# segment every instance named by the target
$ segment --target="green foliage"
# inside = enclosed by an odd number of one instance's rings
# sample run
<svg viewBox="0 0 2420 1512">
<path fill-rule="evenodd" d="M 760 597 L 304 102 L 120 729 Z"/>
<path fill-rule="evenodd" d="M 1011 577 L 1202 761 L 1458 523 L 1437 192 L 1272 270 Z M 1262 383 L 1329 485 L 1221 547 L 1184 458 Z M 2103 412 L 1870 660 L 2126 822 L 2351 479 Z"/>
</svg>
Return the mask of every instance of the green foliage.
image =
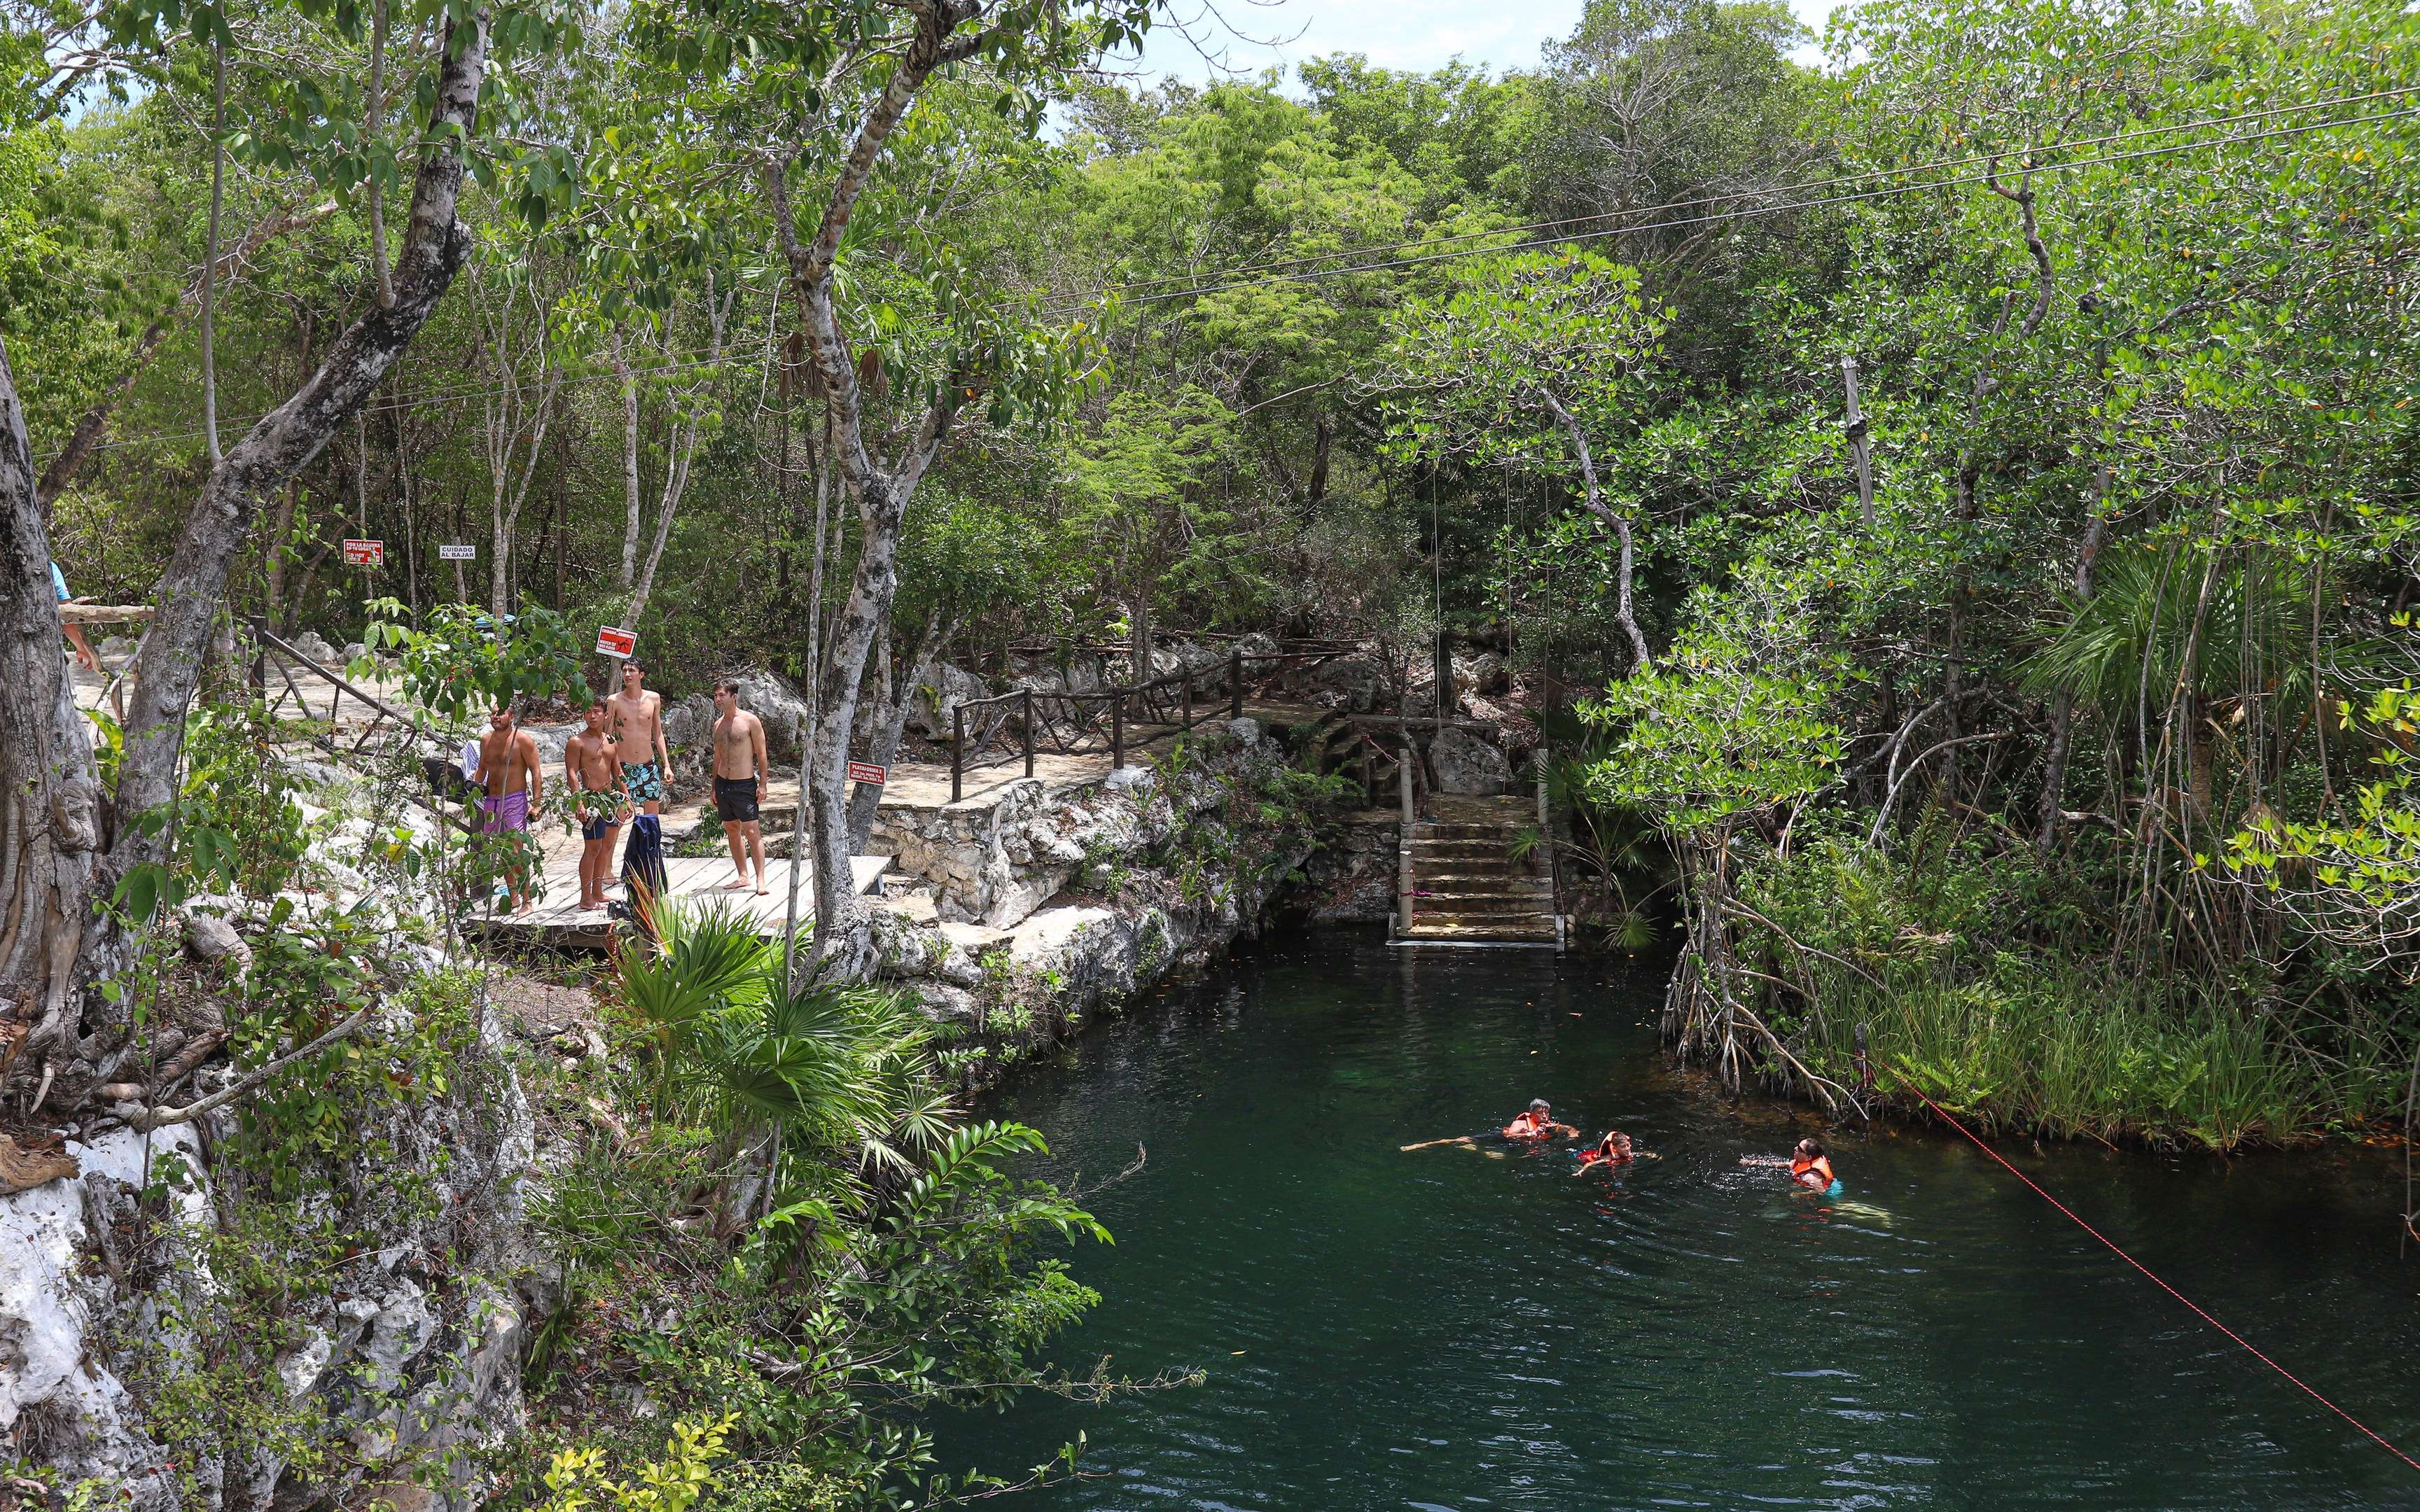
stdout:
<svg viewBox="0 0 2420 1512">
<path fill-rule="evenodd" d="M 2306 706 L 2310 694 L 2308 583 L 2277 563 L 2224 562 L 2209 551 L 2162 550 L 2131 544 L 2105 551 L 2096 564 L 2093 595 L 2073 605 L 2073 616 L 2053 642 L 2028 661 L 2023 686 L 2036 694 L 2064 689 L 2118 717 L 2130 717 L 2146 699 L 2164 708 L 2172 691 L 2180 687 L 2214 699 L 2255 687 L 2294 707 Z M 2352 656 L 2338 656 L 2341 673 L 2358 670 Z"/>
<path fill-rule="evenodd" d="M 147 923 L 198 893 L 224 892 L 253 900 L 269 900 L 288 884 L 304 856 L 309 837 L 292 780 L 256 708 L 233 713 L 203 707 L 188 715 L 185 725 L 186 769 L 175 804 L 134 818 L 132 823 L 169 836 L 167 859 L 131 868 L 114 891 L 113 903 L 133 920 Z M 114 766 L 116 726 L 103 727 L 110 745 L 104 766 Z"/>
<path fill-rule="evenodd" d="M 1989 850 L 1938 824 L 1926 826 L 1905 857 L 1866 853 L 1853 834 L 1820 835 L 1790 856 L 1762 856 L 1742 887 L 1741 954 L 1776 982 L 1759 1008 L 1812 1070 L 1853 1087 L 1855 1028 L 1867 1026 L 1870 1054 L 1947 1108 L 1985 1128 L 2225 1149 L 2357 1129 L 2392 1109 L 2401 1091 L 2388 1020 L 2331 1021 L 2308 1003 L 2293 1013 L 2263 1000 L 2262 982 L 2110 973 L 2092 954 L 2102 878 L 2090 871 Z M 1877 1070 L 1879 1094 L 1894 1106 L 1914 1107 L 1890 1073 Z"/>
<path fill-rule="evenodd" d="M 468 604 L 441 604 L 431 609 L 422 628 L 407 624 L 408 609 L 396 599 L 373 600 L 364 638 L 365 656 L 348 669 L 350 675 L 366 678 L 375 670 L 368 654 L 388 650 L 397 656 L 405 689 L 417 703 L 442 718 L 459 720 L 518 700 L 540 701 L 585 690 L 581 642 L 560 614 L 533 608 L 502 626 L 492 614 Z"/>
<path fill-rule="evenodd" d="M 1805 613 L 1808 584 L 1792 575 L 1759 566 L 1744 573 L 1730 594 L 1700 593 L 1692 605 L 1699 618 L 1676 641 L 1662 667 L 1612 684 L 1601 698 L 1581 705 L 1582 719 L 1609 733 L 1611 748 L 1584 775 L 1584 791 L 1590 801 L 1645 811 L 1671 834 L 1727 827 L 1742 818 L 1806 800 L 1833 786 L 1843 753 L 1843 733 L 1833 717 L 1833 702 L 1851 683 L 1854 671 L 1846 657 L 1813 641 Z"/>
<path fill-rule="evenodd" d="M 1479 258 L 1452 270 L 1451 292 L 1441 299 L 1414 299 L 1399 314 L 1388 356 L 1402 392 L 1390 407 L 1389 444 L 1404 459 L 1460 454 L 1475 463 L 1509 462 L 1567 473 L 1580 462 L 1568 428 L 1575 424 L 1592 445 L 1602 446 L 1632 426 L 1652 400 L 1652 362 L 1665 323 L 1642 301 L 1639 273 L 1587 250 L 1565 249 Z"/>
<path fill-rule="evenodd" d="M 1044 1149 L 1039 1134 L 1013 1123 L 963 1124 L 940 1088 L 923 1017 L 895 996 L 853 987 L 783 988 L 778 949 L 766 949 L 743 917 L 721 909 L 673 906 L 658 918 L 661 946 L 620 960 L 616 999 L 638 1053 L 608 1069 L 638 1118 L 590 1137 L 538 1206 L 537 1219 L 566 1261 L 566 1306 L 542 1325 L 532 1386 L 572 1396 L 602 1378 L 630 1379 L 686 1426 L 662 1456 L 647 1460 L 638 1426 L 597 1422 L 540 1476 L 515 1463 L 505 1504 L 658 1506 L 631 1496 L 712 1493 L 720 1505 L 902 1507 L 1001 1481 L 936 1473 L 931 1439 L 915 1415 L 939 1405 L 989 1402 L 1054 1380 L 1029 1357 L 1096 1300 L 1048 1250 L 1073 1240 L 1109 1237 L 1078 1202 L 1003 1168 Z M 617 1482 L 614 1462 L 642 1466 Z"/>
</svg>

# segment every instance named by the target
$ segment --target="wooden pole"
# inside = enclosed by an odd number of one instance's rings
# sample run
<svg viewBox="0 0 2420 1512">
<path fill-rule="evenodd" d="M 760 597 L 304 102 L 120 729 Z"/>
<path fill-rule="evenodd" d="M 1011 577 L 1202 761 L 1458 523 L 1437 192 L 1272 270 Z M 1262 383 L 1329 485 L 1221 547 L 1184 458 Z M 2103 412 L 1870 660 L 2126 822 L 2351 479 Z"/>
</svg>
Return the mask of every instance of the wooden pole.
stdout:
<svg viewBox="0 0 2420 1512">
<path fill-rule="evenodd" d="M 1032 687 L 1023 690 L 1022 712 L 1024 730 L 1024 776 L 1030 779 L 1033 777 L 1035 770 L 1036 738 L 1034 720 L 1034 696 Z"/>
<path fill-rule="evenodd" d="M 960 801 L 962 795 L 962 776 L 964 743 L 964 728 L 963 704 L 953 707 L 952 764 L 952 802 Z"/>
<path fill-rule="evenodd" d="M 1123 689 L 1113 687 L 1111 691 L 1111 748 L 1113 771 L 1124 765 L 1125 743 L 1123 700 Z"/>
<path fill-rule="evenodd" d="M 807 864 L 807 810 L 810 798 L 810 769 L 812 764 L 814 738 L 804 711 L 793 720 L 800 754 L 799 769 L 799 794 L 793 820 L 784 933 L 784 968 L 783 980 L 785 993 L 793 988 L 801 875 Z M 812 680 L 807 686 L 810 700 L 820 695 Z"/>
<path fill-rule="evenodd" d="M 1861 412 L 1857 384 L 1858 365 L 1853 355 L 1844 355 L 1841 362 L 1846 395 L 1846 435 L 1852 450 L 1863 522 L 1870 530 L 1874 524 L 1869 425 Z"/>
<path fill-rule="evenodd" d="M 1231 652 L 1230 666 L 1230 686 L 1231 689 L 1230 718 L 1239 718 L 1243 717 L 1244 701 L 1243 687 L 1243 656 L 1238 650 Z"/>
<path fill-rule="evenodd" d="M 1413 844 L 1414 814 L 1411 748 L 1407 742 L 1401 748 L 1399 768 L 1400 813 L 1401 834 L 1399 847 L 1399 934 L 1409 935 L 1414 917 L 1414 879 Z"/>
</svg>

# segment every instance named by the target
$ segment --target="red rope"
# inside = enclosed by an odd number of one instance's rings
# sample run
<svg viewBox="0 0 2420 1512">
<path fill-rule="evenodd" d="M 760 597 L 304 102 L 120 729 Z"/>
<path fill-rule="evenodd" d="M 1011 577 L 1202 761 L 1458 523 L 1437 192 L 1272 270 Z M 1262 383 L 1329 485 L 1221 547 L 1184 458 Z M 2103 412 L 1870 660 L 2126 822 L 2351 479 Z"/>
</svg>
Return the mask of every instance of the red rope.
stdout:
<svg viewBox="0 0 2420 1512">
<path fill-rule="evenodd" d="M 2413 1470 L 2420 1471 L 2420 1462 L 2379 1434 L 2243 1338 L 2115 1243 L 2011 1164 L 1934 1102 L 1895 1067 L 1885 1067 L 1932 1111 L 1995 1162 L 2109 1250 L 2207 1323 Z"/>
</svg>

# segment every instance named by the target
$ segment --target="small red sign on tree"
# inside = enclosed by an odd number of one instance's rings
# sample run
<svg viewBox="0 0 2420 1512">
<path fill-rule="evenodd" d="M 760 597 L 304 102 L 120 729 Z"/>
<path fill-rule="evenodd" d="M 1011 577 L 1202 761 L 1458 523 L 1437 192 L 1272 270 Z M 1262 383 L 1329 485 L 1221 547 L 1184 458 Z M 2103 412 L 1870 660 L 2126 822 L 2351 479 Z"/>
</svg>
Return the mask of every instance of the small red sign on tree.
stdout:
<svg viewBox="0 0 2420 1512">
<path fill-rule="evenodd" d="M 596 651 L 604 656 L 627 659 L 635 653 L 635 632 L 608 626 L 601 626 L 597 633 Z"/>
<path fill-rule="evenodd" d="M 383 541 L 379 539 L 345 539 L 342 544 L 343 558 L 346 565 L 359 567 L 378 567 L 383 564 Z"/>
<path fill-rule="evenodd" d="M 852 761 L 847 764 L 847 775 L 851 781 L 879 787 L 887 782 L 887 767 L 880 765 Z"/>
</svg>

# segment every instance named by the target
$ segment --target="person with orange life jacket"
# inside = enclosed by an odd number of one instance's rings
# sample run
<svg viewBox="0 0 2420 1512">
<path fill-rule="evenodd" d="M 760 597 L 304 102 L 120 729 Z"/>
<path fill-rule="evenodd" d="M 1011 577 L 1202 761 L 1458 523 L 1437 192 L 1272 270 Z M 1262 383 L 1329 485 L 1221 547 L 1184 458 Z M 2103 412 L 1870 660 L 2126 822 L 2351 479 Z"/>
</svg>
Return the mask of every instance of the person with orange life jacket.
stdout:
<svg viewBox="0 0 2420 1512">
<path fill-rule="evenodd" d="M 1839 1196 L 1842 1187 L 1822 1145 L 1811 1137 L 1801 1141 L 1790 1157 L 1741 1156 L 1741 1165 L 1787 1168 L 1794 1183 L 1818 1196 Z"/>
<path fill-rule="evenodd" d="M 1596 1165 L 1607 1166 L 1631 1162 L 1637 1153 L 1630 1136 L 1617 1129 L 1607 1131 L 1595 1145 L 1579 1154 L 1579 1167 L 1583 1171 Z"/>
<path fill-rule="evenodd" d="M 1549 1104 L 1544 1099 L 1533 1099 L 1526 1110 L 1501 1130 L 1504 1138 L 1529 1140 L 1545 1138 L 1557 1132 L 1568 1138 L 1579 1138 L 1579 1131 L 1575 1127 L 1553 1120 Z"/>
<path fill-rule="evenodd" d="M 1809 1191 L 1824 1195 L 1837 1195 L 1840 1184 L 1822 1145 L 1812 1138 L 1801 1140 L 1790 1161 L 1792 1179 Z"/>
</svg>

